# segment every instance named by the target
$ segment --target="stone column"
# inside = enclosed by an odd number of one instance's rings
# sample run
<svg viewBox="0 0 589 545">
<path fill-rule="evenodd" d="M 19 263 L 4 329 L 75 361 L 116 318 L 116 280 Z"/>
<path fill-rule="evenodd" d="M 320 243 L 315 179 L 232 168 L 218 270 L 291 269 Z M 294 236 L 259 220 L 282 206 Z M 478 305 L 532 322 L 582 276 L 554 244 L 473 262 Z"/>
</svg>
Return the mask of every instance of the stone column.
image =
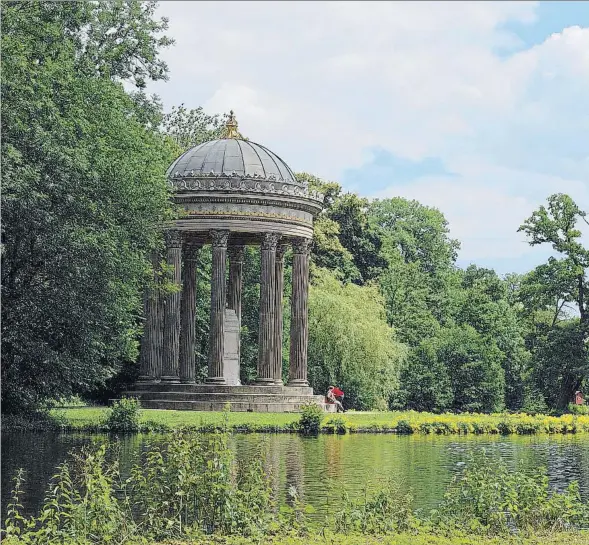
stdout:
<svg viewBox="0 0 589 545">
<path fill-rule="evenodd" d="M 201 246 L 190 241 L 184 241 L 183 248 L 182 289 L 181 312 L 180 349 L 179 364 L 179 374 L 181 383 L 195 383 L 196 367 L 195 349 L 196 339 L 196 325 L 195 321 L 196 311 L 197 267 L 198 257 Z"/>
<path fill-rule="evenodd" d="M 275 257 L 277 245 L 280 237 L 277 233 L 264 233 L 261 245 L 261 273 L 260 294 L 259 339 L 258 375 L 256 382 L 262 385 L 274 385 L 273 370 L 273 343 L 275 323 L 274 321 L 275 305 Z"/>
<path fill-rule="evenodd" d="M 291 307 L 290 350 L 289 375 L 288 386 L 308 386 L 307 375 L 308 316 L 309 258 L 311 239 L 295 239 L 293 244 L 292 290 Z"/>
<path fill-rule="evenodd" d="M 153 272 L 152 285 L 145 288 L 144 296 L 144 310 L 145 322 L 140 351 L 140 374 L 137 382 L 153 382 L 157 379 L 159 379 L 161 346 L 163 329 L 160 317 L 160 299 L 158 286 L 159 282 L 159 277 L 158 273 L 160 257 L 158 252 L 153 252 L 151 259 Z"/>
<path fill-rule="evenodd" d="M 241 306 L 242 284 L 242 276 L 245 246 L 231 246 L 228 248 L 229 262 L 229 278 L 227 298 L 227 307 L 234 310 L 241 325 Z"/>
<path fill-rule="evenodd" d="M 212 262 L 211 285 L 211 308 L 210 317 L 208 373 L 207 383 L 218 384 L 225 384 L 223 372 L 224 338 L 224 320 L 226 297 L 226 256 L 229 231 L 225 230 L 214 230 L 210 232 L 212 239 Z"/>
<path fill-rule="evenodd" d="M 165 296 L 164 317 L 163 352 L 162 373 L 161 382 L 175 383 L 179 382 L 178 374 L 179 354 L 180 322 L 180 312 L 181 292 L 178 288 L 175 292 Z M 171 282 L 181 289 L 181 234 L 179 230 L 175 229 L 170 229 L 165 234 L 167 249 L 167 263 L 172 269 Z"/>
<path fill-rule="evenodd" d="M 275 262 L 275 298 L 274 324 L 273 376 L 274 380 L 277 385 L 283 385 L 282 376 L 282 350 L 283 328 L 283 299 L 284 277 L 284 255 L 287 248 L 286 244 L 280 244 L 277 248 Z"/>
</svg>

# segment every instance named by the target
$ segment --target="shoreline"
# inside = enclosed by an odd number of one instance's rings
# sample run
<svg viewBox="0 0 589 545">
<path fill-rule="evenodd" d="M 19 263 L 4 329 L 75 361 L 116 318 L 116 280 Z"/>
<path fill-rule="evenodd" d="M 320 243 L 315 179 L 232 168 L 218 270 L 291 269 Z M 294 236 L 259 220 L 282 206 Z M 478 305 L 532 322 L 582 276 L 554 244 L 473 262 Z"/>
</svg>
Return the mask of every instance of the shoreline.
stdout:
<svg viewBox="0 0 589 545">
<path fill-rule="evenodd" d="M 458 414 L 449 413 L 438 414 L 410 411 L 370 412 L 349 412 L 325 416 L 321 422 L 320 434 L 355 434 L 438 435 L 560 435 L 589 433 L 589 415 L 565 414 L 561 416 L 531 415 L 523 413 L 475 414 L 468 413 Z M 175 431 L 185 431 L 205 433 L 227 430 L 233 433 L 299 433 L 299 413 L 266 413 L 226 412 L 170 411 L 150 409 L 141 409 L 139 427 L 135 433 L 167 433 Z M 2 430 L 8 432 L 24 431 L 37 432 L 52 431 L 66 433 L 105 433 L 114 432 L 105 423 L 108 407 L 53 408 L 42 417 L 32 418 L 2 415 Z"/>
</svg>

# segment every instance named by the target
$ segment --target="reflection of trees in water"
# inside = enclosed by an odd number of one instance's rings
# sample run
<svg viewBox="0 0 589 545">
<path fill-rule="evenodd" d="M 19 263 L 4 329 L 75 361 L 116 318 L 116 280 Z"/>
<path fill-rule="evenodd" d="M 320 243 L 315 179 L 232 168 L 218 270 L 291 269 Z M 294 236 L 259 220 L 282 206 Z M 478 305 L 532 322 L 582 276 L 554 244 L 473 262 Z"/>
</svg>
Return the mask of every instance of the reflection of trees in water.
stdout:
<svg viewBox="0 0 589 545">
<path fill-rule="evenodd" d="M 286 447 L 284 451 L 285 472 L 286 474 L 285 490 L 287 491 L 286 500 L 288 504 L 293 505 L 293 499 L 288 494 L 288 490 L 293 486 L 296 490 L 299 498 L 303 501 L 305 495 L 303 474 L 304 476 L 303 452 L 301 440 L 299 436 L 294 435 L 289 437 L 283 443 Z"/>
<path fill-rule="evenodd" d="M 435 436 L 353 435 L 306 438 L 295 434 L 231 435 L 229 443 L 240 471 L 247 471 L 263 449 L 264 467 L 269 472 L 274 496 L 278 504 L 289 501 L 288 488 L 294 485 L 301 500 L 315 508 L 320 516 L 330 507 L 341 501 L 342 489 L 347 489 L 353 498 L 361 494 L 366 482 L 373 490 L 377 482 L 391 478 L 400 484 L 403 491 L 412 489 L 416 507 L 428 509 L 437 506 L 452 475 L 463 467 L 473 453 L 484 448 L 488 454 L 498 456 L 510 466 L 531 469 L 546 466 L 551 488 L 562 490 L 574 479 L 578 480 L 584 498 L 589 499 L 589 439 L 588 435 L 514 437 L 490 436 Z M 57 465 L 65 460 L 69 451 L 84 444 L 113 440 L 113 437 L 86 434 L 2 433 L 2 515 L 10 495 L 11 480 L 19 466 L 26 470 L 24 506 L 27 513 L 32 514 L 37 511 Z M 119 446 L 111 452 L 119 458 L 123 478 L 147 445 L 172 441 L 173 437 L 167 434 L 121 436 Z"/>
</svg>

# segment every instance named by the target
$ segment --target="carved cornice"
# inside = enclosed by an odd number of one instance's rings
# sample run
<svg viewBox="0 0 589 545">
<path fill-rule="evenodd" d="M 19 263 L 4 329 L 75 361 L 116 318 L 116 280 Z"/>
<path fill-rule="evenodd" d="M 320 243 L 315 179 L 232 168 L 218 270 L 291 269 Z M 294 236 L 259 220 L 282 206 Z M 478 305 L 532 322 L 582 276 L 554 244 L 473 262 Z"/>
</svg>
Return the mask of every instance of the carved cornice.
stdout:
<svg viewBox="0 0 589 545">
<path fill-rule="evenodd" d="M 272 194 L 306 198 L 323 204 L 324 195 L 317 191 L 311 190 L 306 184 L 294 183 L 277 178 L 271 175 L 267 178 L 258 175 L 243 177 L 235 173 L 228 173 L 218 174 L 214 173 L 206 174 L 199 174 L 195 177 L 185 176 L 176 171 L 169 179 L 170 186 L 177 191 L 228 191 Z"/>
<path fill-rule="evenodd" d="M 227 246 L 229 235 L 229 230 L 212 230 L 209 232 L 212 239 L 212 246 L 219 248 L 227 248 Z"/>
<path fill-rule="evenodd" d="M 292 241 L 293 254 L 309 255 L 311 248 L 311 239 L 297 238 Z"/>
<path fill-rule="evenodd" d="M 281 237 L 281 235 L 277 233 L 265 233 L 262 238 L 261 247 L 262 250 L 271 250 L 275 251 L 277 247 L 279 241 Z"/>
<path fill-rule="evenodd" d="M 182 239 L 180 230 L 174 229 L 167 229 L 164 234 L 166 245 L 169 248 L 180 248 L 182 243 Z"/>
</svg>

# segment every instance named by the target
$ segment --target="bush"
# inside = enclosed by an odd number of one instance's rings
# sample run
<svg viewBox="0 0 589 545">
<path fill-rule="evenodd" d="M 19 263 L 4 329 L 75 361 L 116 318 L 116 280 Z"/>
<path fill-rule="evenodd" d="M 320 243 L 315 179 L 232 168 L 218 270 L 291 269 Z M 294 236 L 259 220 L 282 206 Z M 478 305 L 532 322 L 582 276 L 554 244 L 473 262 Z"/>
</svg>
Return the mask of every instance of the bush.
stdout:
<svg viewBox="0 0 589 545">
<path fill-rule="evenodd" d="M 329 431 L 333 433 L 342 435 L 347 433 L 348 429 L 348 425 L 346 420 L 340 416 L 336 416 L 329 419 L 326 423 L 323 429 L 326 431 Z"/>
<path fill-rule="evenodd" d="M 301 416 L 299 420 L 299 431 L 305 435 L 317 435 L 321 428 L 321 424 L 325 414 L 322 408 L 318 404 L 310 402 L 311 403 L 304 404 L 301 408 Z"/>
<path fill-rule="evenodd" d="M 109 431 L 116 432 L 131 433 L 139 431 L 140 427 L 139 421 L 140 411 L 140 405 L 138 399 L 134 398 L 123 398 L 115 401 L 107 413 L 104 425 Z"/>
<path fill-rule="evenodd" d="M 571 403 L 569 403 L 568 407 L 568 411 L 572 414 L 585 415 L 589 415 L 589 405 L 579 405 Z"/>
<path fill-rule="evenodd" d="M 523 531 L 559 531 L 583 528 L 589 524 L 589 506 L 581 500 L 577 481 L 573 483 L 563 492 L 550 492 L 548 478 L 541 469 L 530 474 L 509 468 L 502 462 L 486 457 L 472 462 L 463 474 L 456 477 L 446 493 L 439 510 L 432 512 L 431 520 L 434 525 L 451 529 L 500 535 Z"/>
</svg>

